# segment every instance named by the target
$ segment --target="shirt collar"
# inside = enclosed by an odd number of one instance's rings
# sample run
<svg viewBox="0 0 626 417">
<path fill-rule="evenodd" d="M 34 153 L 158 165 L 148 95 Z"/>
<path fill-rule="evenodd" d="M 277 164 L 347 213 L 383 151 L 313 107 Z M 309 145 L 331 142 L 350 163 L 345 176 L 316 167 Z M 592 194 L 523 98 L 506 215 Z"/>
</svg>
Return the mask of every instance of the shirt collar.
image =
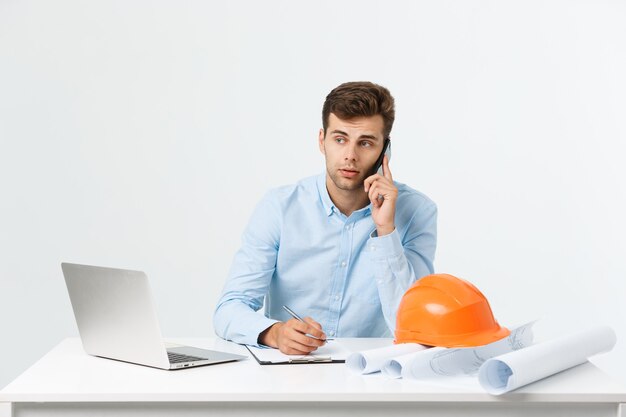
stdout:
<svg viewBox="0 0 626 417">
<path fill-rule="evenodd" d="M 329 196 L 328 191 L 326 185 L 326 172 L 324 172 L 318 176 L 317 181 L 318 192 L 325 212 L 327 216 L 332 215 L 334 211 L 340 212 L 339 211 L 334 204 Z M 371 213 L 371 203 L 361 209 L 354 212 L 357 213 L 362 213 L 363 218 Z"/>
</svg>

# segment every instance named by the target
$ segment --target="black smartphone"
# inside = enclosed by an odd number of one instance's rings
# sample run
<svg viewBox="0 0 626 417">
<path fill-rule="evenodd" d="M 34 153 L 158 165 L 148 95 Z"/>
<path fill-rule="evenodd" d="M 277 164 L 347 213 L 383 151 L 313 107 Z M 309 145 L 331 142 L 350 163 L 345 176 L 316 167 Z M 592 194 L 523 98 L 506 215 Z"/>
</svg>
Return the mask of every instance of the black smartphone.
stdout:
<svg viewBox="0 0 626 417">
<path fill-rule="evenodd" d="M 382 165 L 385 154 L 387 154 L 389 160 L 391 156 L 391 153 L 390 138 L 386 138 L 383 144 L 383 148 L 380 155 L 376 161 L 372 169 L 371 174 L 372 175 L 376 173 L 383 175 L 382 170 Z"/>
</svg>

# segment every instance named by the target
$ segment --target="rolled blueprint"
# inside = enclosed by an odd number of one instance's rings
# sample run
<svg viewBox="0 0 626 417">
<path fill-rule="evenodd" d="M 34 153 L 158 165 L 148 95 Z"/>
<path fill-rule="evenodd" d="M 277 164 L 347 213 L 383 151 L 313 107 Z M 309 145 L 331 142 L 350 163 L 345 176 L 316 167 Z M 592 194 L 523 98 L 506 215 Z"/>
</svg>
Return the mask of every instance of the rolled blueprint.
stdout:
<svg viewBox="0 0 626 417">
<path fill-rule="evenodd" d="M 447 349 L 440 352 L 431 359 L 431 367 L 433 372 L 439 375 L 469 375 L 476 374 L 481 366 L 486 360 L 500 355 L 527 347 L 531 345 L 533 341 L 533 335 L 532 328 L 534 321 L 512 329 L 510 335 L 500 340 L 486 345 L 470 348 L 461 348 Z"/>
<path fill-rule="evenodd" d="M 480 368 L 478 375 L 480 384 L 489 394 L 498 395 L 505 393 L 585 362 L 591 356 L 611 350 L 616 342 L 616 335 L 610 327 L 602 326 L 534 345 L 487 360 Z"/>
<path fill-rule="evenodd" d="M 403 343 L 376 349 L 373 349 L 361 352 L 357 352 L 350 354 L 346 360 L 346 366 L 352 371 L 361 374 L 365 374 L 380 371 L 384 363 L 390 359 L 396 357 L 410 353 L 420 351 L 426 349 L 426 346 L 414 343 Z"/>
<path fill-rule="evenodd" d="M 526 347 L 532 344 L 533 337 L 532 328 L 534 321 L 518 327 L 512 330 L 509 336 L 498 341 L 486 345 L 469 348 L 431 348 L 426 351 L 404 355 L 399 357 L 389 359 L 383 366 L 381 370 L 384 375 L 391 378 L 425 379 L 437 376 L 468 375 L 475 374 L 484 361 L 490 358 L 509 352 Z"/>
<path fill-rule="evenodd" d="M 418 372 L 424 367 L 429 367 L 431 359 L 437 354 L 447 349 L 440 347 L 434 347 L 428 349 L 403 355 L 387 360 L 383 365 L 381 369 L 382 374 L 390 378 L 400 378 L 415 379 L 413 368 L 415 367 Z"/>
</svg>

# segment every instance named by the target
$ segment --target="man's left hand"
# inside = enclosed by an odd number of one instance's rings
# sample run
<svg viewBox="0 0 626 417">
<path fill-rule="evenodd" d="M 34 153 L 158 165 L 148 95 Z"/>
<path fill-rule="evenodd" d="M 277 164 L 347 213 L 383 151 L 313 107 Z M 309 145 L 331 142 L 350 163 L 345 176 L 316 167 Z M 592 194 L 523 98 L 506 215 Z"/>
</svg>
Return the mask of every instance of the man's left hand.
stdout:
<svg viewBox="0 0 626 417">
<path fill-rule="evenodd" d="M 372 217 L 377 229 L 378 236 L 382 236 L 391 233 L 395 228 L 395 209 L 398 193 L 398 191 L 393 182 L 392 174 L 389 169 L 387 154 L 383 159 L 383 176 L 377 173 L 365 179 L 364 183 L 364 187 L 372 204 Z"/>
</svg>

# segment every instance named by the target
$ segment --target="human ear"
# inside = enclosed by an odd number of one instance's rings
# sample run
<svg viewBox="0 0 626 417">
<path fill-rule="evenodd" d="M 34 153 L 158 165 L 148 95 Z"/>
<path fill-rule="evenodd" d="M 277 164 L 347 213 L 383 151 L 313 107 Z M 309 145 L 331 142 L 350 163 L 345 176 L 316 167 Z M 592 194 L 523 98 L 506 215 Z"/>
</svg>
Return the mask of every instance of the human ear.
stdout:
<svg viewBox="0 0 626 417">
<path fill-rule="evenodd" d="M 319 132 L 318 142 L 319 148 L 321 153 L 325 155 L 325 147 L 324 136 L 325 138 L 324 130 L 322 127 Z"/>
</svg>

